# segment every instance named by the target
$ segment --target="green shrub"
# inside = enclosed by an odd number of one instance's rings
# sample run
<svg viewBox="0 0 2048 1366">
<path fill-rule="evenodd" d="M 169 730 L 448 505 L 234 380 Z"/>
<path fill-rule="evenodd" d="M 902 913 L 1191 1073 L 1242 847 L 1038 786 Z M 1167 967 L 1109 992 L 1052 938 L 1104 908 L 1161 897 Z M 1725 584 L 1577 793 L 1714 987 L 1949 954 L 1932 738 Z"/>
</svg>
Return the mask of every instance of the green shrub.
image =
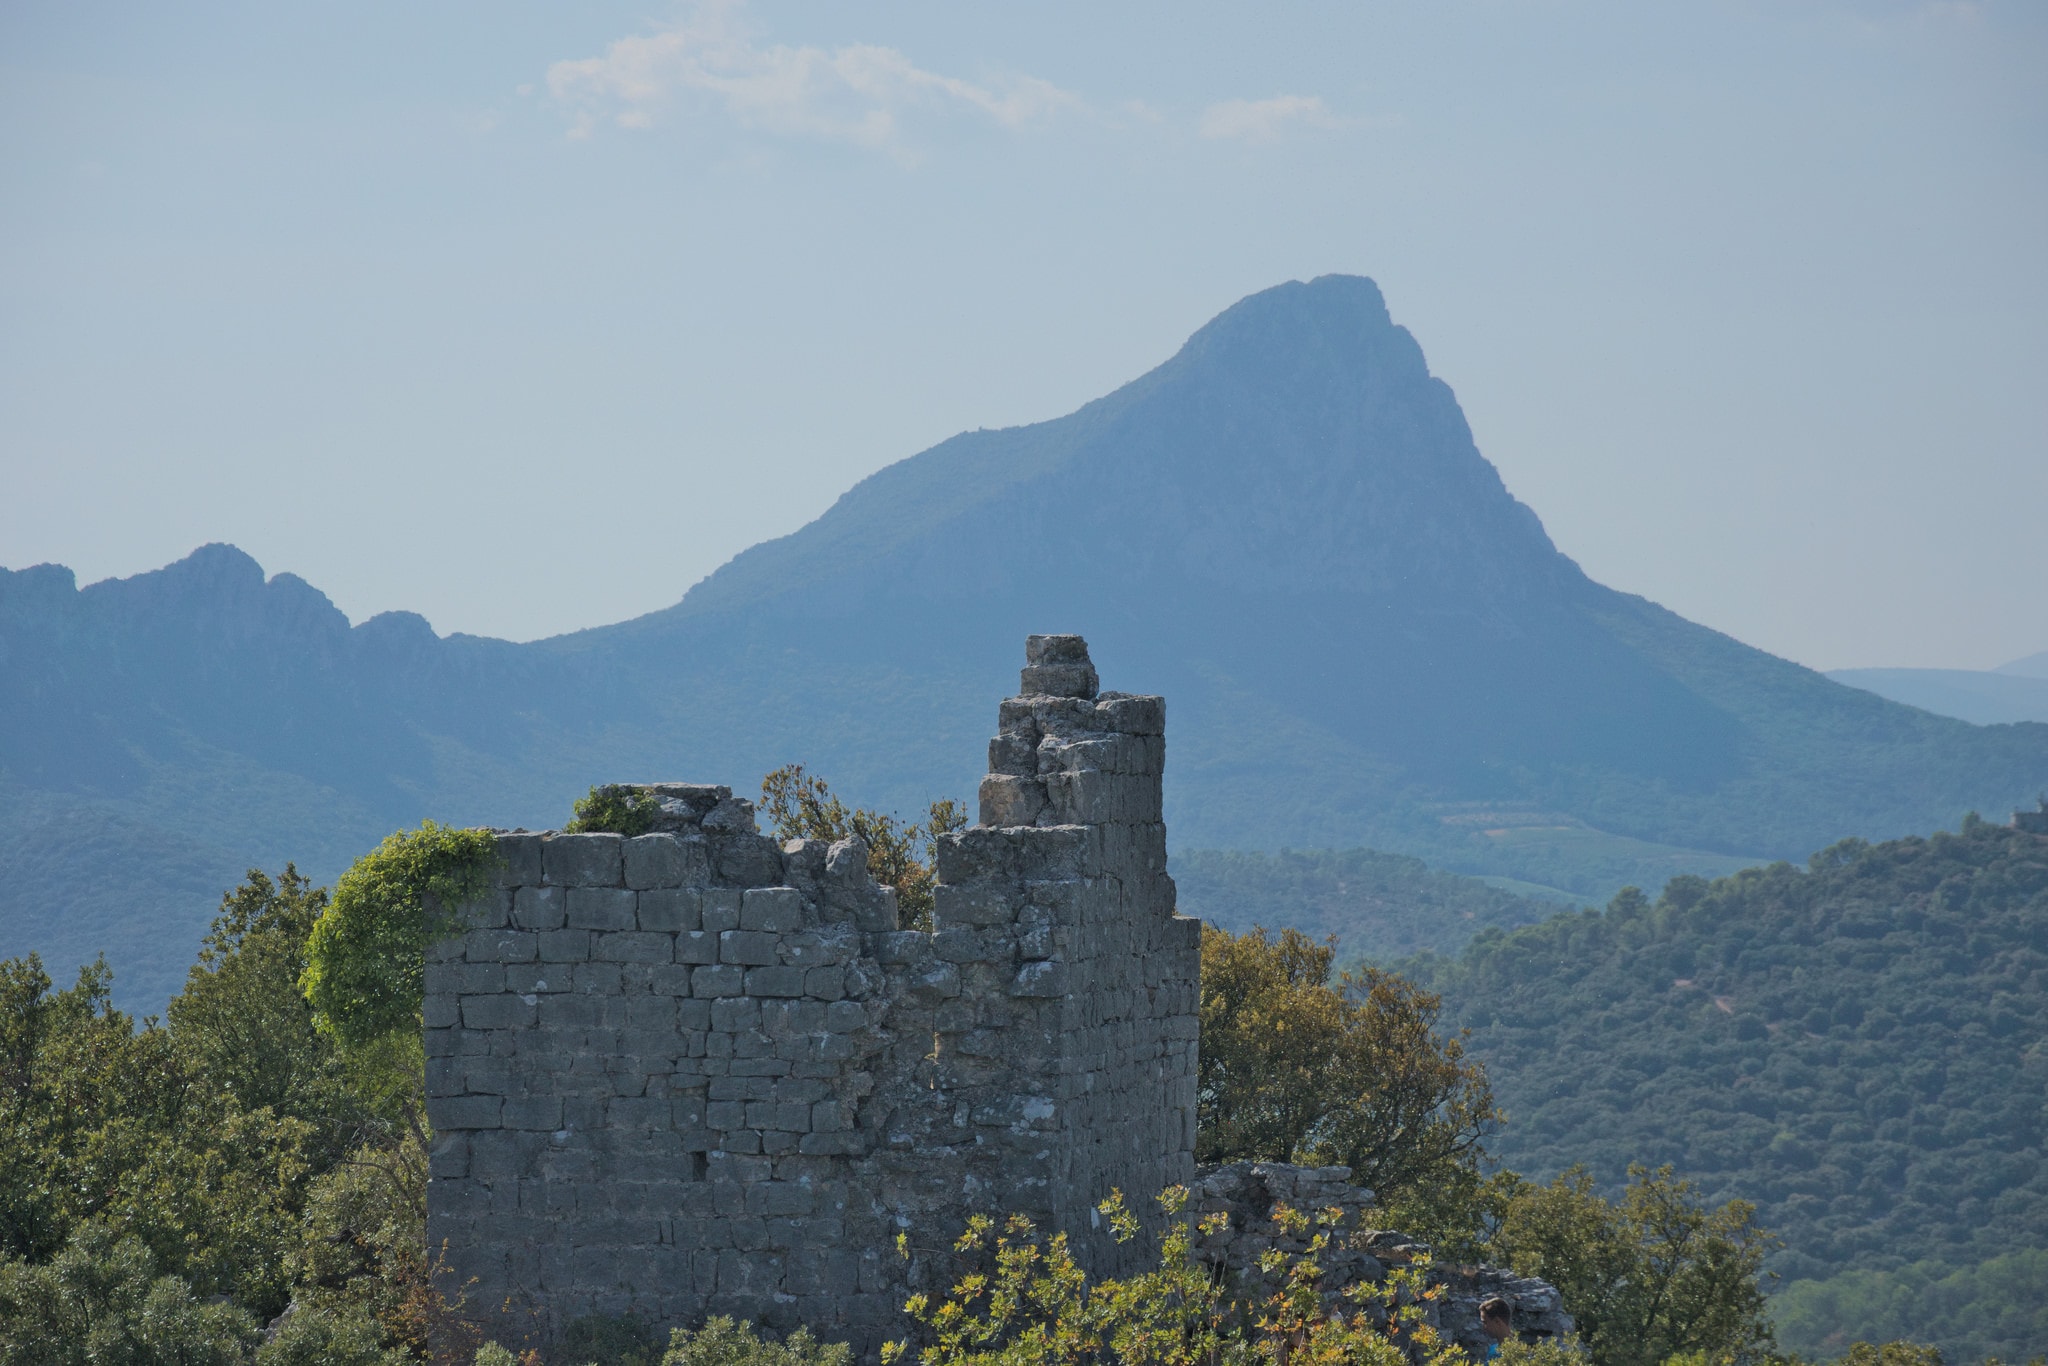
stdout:
<svg viewBox="0 0 2048 1366">
<path fill-rule="evenodd" d="M 850 1348 L 844 1343 L 823 1344 L 812 1338 L 807 1329 L 799 1328 L 780 1343 L 761 1337 L 750 1322 L 737 1323 L 728 1316 L 714 1317 L 695 1333 L 679 1329 L 672 1332 L 668 1348 L 661 1360 L 661 1366 L 847 1366 L 851 1358 Z"/>
<path fill-rule="evenodd" d="M 634 1315 L 591 1315 L 572 1320 L 564 1325 L 557 1348 L 550 1358 L 574 1366 L 655 1366 L 661 1347 L 658 1334 L 652 1327 Z"/>
<path fill-rule="evenodd" d="M 497 856 L 495 839 L 487 830 L 444 828 L 429 819 L 416 831 L 395 833 L 354 863 L 338 880 L 332 900 L 311 929 L 301 987 L 316 1013 L 316 1025 L 347 1050 L 368 1050 L 395 1038 L 418 1040 L 426 947 L 456 927 L 456 911 L 488 890 L 490 872 Z"/>
<path fill-rule="evenodd" d="M 81 1224 L 51 1262 L 41 1266 L 12 1261 L 0 1263 L 0 1366 L 239 1366 L 256 1335 L 254 1321 L 233 1305 L 200 1303 L 181 1278 L 158 1274 L 158 1263 L 140 1239 L 118 1236 L 103 1223 Z"/>
<path fill-rule="evenodd" d="M 340 1304 L 331 1306 L 296 1307 L 279 1321 L 273 1336 L 256 1352 L 255 1366 L 403 1366 L 408 1359 L 402 1351 L 384 1348 L 385 1331 L 361 1305 Z"/>
<path fill-rule="evenodd" d="M 565 833 L 612 833 L 632 837 L 649 833 L 660 810 L 659 800 L 652 794 L 640 789 L 616 785 L 592 786 L 588 795 L 574 803 L 572 819 L 564 827 Z"/>
</svg>

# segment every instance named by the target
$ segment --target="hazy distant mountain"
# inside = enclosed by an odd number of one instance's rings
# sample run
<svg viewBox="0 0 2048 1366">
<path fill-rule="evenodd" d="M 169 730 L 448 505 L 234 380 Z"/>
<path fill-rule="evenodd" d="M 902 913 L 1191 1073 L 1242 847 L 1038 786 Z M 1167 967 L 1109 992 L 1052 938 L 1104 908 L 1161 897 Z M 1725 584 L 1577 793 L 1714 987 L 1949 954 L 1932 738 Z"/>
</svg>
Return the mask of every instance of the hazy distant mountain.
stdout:
<svg viewBox="0 0 2048 1366">
<path fill-rule="evenodd" d="M 1939 715 L 1985 725 L 2019 722 L 2048 722 L 2048 654 L 1987 671 L 1910 668 L 1862 668 L 1829 671 L 1828 678 Z M 2022 671 L 2029 667 L 2041 670 L 2033 675 Z"/>
<path fill-rule="evenodd" d="M 1828 678 L 1928 711 L 1982 725 L 2028 721 L 2048 723 L 2048 651 L 2019 659 L 1988 671 L 1912 668 L 1866 668 L 1829 671 Z"/>
<path fill-rule="evenodd" d="M 1848 688 L 1586 579 L 1476 449 L 1455 399 L 1367 279 L 1328 277 L 1252 295 L 1212 321 L 1160 368 L 1058 421 L 961 435 L 860 482 L 810 526 L 741 554 L 664 612 L 531 645 L 434 635 L 418 617 L 393 613 L 353 627 L 312 587 L 216 546 L 158 572 L 78 590 L 61 567 L 0 576 L 0 952 L 106 943 L 145 973 L 146 942 L 116 924 L 159 928 L 158 977 L 181 971 L 205 914 L 188 889 L 293 855 L 324 877 L 389 828 L 422 818 L 531 825 L 556 822 L 593 781 L 674 776 L 751 785 L 766 768 L 801 758 L 856 800 L 913 811 L 934 794 L 971 795 L 998 698 L 1013 690 L 1025 632 L 1085 632 L 1108 687 L 1164 692 L 1170 700 L 1169 820 L 1180 848 L 1376 847 L 1586 895 L 1808 850 L 1846 834 L 1891 836 L 2010 806 L 2048 783 L 2048 726 L 1978 729 Z"/>
</svg>

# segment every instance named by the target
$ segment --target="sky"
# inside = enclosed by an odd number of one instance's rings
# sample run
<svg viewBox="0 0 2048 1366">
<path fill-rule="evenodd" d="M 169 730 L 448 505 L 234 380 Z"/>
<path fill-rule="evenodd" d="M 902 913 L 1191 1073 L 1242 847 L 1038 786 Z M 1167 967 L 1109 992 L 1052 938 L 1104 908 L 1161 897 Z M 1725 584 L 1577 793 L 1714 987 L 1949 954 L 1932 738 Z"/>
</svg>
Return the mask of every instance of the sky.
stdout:
<svg viewBox="0 0 2048 1366">
<path fill-rule="evenodd" d="M 1250 291 L 1334 271 L 1371 275 L 1463 405 L 1483 453 L 1593 577 L 1809 666 L 1989 667 L 2048 647 L 2048 5 L 1907 0 L 1516 0 L 747 3 L 474 0 L 277 4 L 0 5 L 0 566 L 64 562 L 85 582 L 157 567 L 216 540 L 319 586 L 353 619 L 414 609 L 440 629 L 530 639 L 658 610 L 740 549 L 799 528 L 861 477 L 962 430 L 1054 418 L 1159 364 L 1200 324 Z"/>
</svg>

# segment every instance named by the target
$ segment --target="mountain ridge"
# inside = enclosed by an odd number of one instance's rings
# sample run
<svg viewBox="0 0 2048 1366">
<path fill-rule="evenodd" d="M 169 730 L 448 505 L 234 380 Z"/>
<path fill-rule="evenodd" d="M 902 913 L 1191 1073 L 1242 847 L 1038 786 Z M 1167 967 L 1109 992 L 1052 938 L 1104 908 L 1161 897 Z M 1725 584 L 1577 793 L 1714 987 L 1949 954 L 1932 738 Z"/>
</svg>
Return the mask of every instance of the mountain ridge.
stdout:
<svg viewBox="0 0 2048 1366">
<path fill-rule="evenodd" d="M 0 812 L 73 811 L 35 825 L 38 840 L 125 821 L 272 867 L 293 856 L 324 878 L 385 830 L 422 819 L 543 827 L 594 782 L 659 776 L 747 785 L 768 768 L 802 760 L 859 803 L 912 813 L 934 796 L 972 794 L 993 701 L 1013 690 L 1018 636 L 1048 629 L 1087 634 L 1107 686 L 1166 694 L 1174 708 L 1167 812 L 1178 848 L 1375 847 L 1592 898 L 1682 872 L 1713 875 L 1856 835 L 1920 832 L 2031 794 L 2048 780 L 2048 726 L 1976 729 L 1857 692 L 1585 577 L 1479 451 L 1455 398 L 1369 279 L 1328 276 L 1262 291 L 1223 311 L 1161 365 L 1069 415 L 1025 426 L 961 434 L 862 479 L 806 527 L 743 552 L 658 613 L 525 644 L 434 632 L 417 616 L 389 612 L 354 626 L 314 587 L 214 546 L 160 572 L 84 587 L 59 568 L 0 572 Z M 88 894 L 46 878 L 0 890 L 0 951 L 19 951 L 56 906 L 83 916 Z M 203 908 L 176 912 L 195 936 Z"/>
</svg>

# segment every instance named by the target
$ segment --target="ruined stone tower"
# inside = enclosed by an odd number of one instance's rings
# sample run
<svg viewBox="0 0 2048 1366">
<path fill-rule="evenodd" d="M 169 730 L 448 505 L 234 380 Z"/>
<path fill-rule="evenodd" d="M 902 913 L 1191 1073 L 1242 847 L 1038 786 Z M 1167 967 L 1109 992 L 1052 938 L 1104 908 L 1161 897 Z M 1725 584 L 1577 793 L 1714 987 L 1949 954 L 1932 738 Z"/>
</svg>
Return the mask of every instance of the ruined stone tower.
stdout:
<svg viewBox="0 0 2048 1366">
<path fill-rule="evenodd" d="M 498 891 L 429 956 L 425 1007 L 433 1147 L 428 1236 L 475 1307 L 508 1306 L 556 1320 L 591 1312 L 634 1312 L 661 1324 L 690 1324 L 722 1312 L 871 1347 L 896 1328 L 905 1287 L 930 1271 L 969 1213 L 1022 1211 L 1070 1233 L 1095 1271 L 1117 1271 L 1119 1251 L 1094 1225 L 1092 1206 L 1116 1187 L 1138 1202 L 1193 1175 L 1200 922 L 1175 915 L 1161 809 L 1164 704 L 1159 697 L 1103 693 L 1079 636 L 1031 636 L 1019 695 L 1002 703 L 977 825 L 940 840 L 933 930 L 900 929 L 893 892 L 872 882 L 858 841 L 776 843 L 758 832 L 751 806 L 722 787 L 645 783 L 664 811 L 655 834 L 502 834 Z"/>
</svg>

